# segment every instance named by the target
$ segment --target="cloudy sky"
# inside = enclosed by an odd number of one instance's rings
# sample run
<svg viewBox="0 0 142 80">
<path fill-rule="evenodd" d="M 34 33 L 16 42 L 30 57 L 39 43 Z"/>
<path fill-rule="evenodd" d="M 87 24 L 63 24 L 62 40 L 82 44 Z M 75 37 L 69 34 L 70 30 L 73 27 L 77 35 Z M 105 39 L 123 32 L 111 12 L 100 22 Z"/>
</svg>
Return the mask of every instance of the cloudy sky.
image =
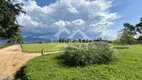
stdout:
<svg viewBox="0 0 142 80">
<path fill-rule="evenodd" d="M 67 37 L 78 30 L 80 30 L 85 35 L 92 39 L 98 38 L 100 37 L 112 40 L 116 39 L 117 35 L 117 32 L 123 28 L 123 23 L 128 22 L 132 23 L 133 24 L 137 23 L 142 15 L 141 5 L 142 1 L 142 0 L 13 0 L 14 3 L 18 3 L 20 2 L 24 3 L 23 9 L 26 11 L 26 14 L 19 14 L 21 15 L 17 17 L 17 19 L 20 25 L 24 26 L 21 30 L 24 37 L 30 40 L 37 39 L 45 39 L 43 40 L 55 39 L 55 35 L 59 33 L 64 28 L 68 29 L 70 33 L 69 33 Z M 65 34 L 61 34 L 61 36 L 64 35 Z"/>
</svg>

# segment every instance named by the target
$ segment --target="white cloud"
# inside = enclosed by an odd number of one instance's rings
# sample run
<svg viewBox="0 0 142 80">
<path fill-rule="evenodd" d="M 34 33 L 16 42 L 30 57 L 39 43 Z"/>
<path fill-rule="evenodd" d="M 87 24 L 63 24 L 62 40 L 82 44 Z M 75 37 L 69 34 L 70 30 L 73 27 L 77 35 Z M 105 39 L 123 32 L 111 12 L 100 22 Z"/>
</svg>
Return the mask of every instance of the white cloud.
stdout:
<svg viewBox="0 0 142 80">
<path fill-rule="evenodd" d="M 26 25 L 30 26 L 35 27 L 39 25 L 40 24 L 36 21 L 32 20 L 30 16 L 24 14 L 20 14 L 20 17 L 17 17 L 17 19 L 20 24 L 26 27 L 28 26 Z M 21 23 L 22 23 L 23 24 L 21 24 Z"/>
<path fill-rule="evenodd" d="M 82 19 L 78 19 L 71 22 L 75 25 L 83 25 L 85 23 Z"/>
<path fill-rule="evenodd" d="M 74 7 L 70 7 L 69 9 L 68 7 L 69 12 L 74 13 L 78 13 L 78 12 Z"/>
<path fill-rule="evenodd" d="M 65 27 L 68 22 L 66 21 L 58 20 L 60 21 L 58 21 L 54 23 L 53 24 L 59 27 Z"/>
<path fill-rule="evenodd" d="M 89 32 L 93 32 L 95 33 L 99 32 L 103 33 L 103 31 L 107 30 L 107 28 L 113 24 L 115 19 L 119 18 L 118 14 L 115 12 L 116 13 L 112 13 L 108 10 L 112 7 L 112 0 L 90 0 L 92 1 L 86 0 L 57 0 L 56 2 L 46 6 L 41 7 L 37 5 L 36 1 L 34 0 L 15 0 L 18 2 L 23 2 L 24 4 L 23 8 L 26 12 L 26 15 L 22 14 L 18 17 L 17 18 L 19 23 L 24 26 L 23 29 L 23 31 L 32 32 L 36 33 L 37 32 L 35 31 L 40 32 L 41 29 L 41 33 L 44 27 L 44 30 L 53 27 L 57 28 L 66 27 L 70 30 L 73 30 L 77 28 L 85 30 L 85 33 Z M 58 31 L 56 31 L 51 34 L 53 35 Z M 33 29 L 31 30 L 28 29 Z M 55 28 L 51 28 L 53 29 Z M 48 32 L 47 33 L 48 35 Z M 100 35 L 101 37 L 101 34 Z"/>
</svg>

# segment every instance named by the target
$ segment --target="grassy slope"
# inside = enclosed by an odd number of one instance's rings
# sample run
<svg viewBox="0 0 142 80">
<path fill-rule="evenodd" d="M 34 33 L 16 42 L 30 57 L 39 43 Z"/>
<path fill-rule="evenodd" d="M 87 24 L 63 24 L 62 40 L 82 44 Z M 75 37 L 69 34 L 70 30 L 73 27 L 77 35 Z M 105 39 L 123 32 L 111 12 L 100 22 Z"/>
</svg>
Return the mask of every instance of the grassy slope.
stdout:
<svg viewBox="0 0 142 80">
<path fill-rule="evenodd" d="M 22 44 L 22 48 L 23 52 L 40 52 L 44 47 L 45 52 L 52 51 L 57 51 L 62 50 L 65 45 L 66 44 L 56 43 L 46 43 L 38 44 L 40 43 L 37 43 L 33 44 Z"/>
<path fill-rule="evenodd" d="M 28 76 L 29 79 L 36 80 L 103 80 L 101 79 L 108 80 L 141 80 L 142 78 L 142 46 L 130 46 L 129 49 L 118 49 L 119 53 L 119 59 L 116 61 L 112 61 L 111 63 L 99 65 L 93 65 L 82 67 L 70 67 L 62 64 L 62 60 L 60 59 L 55 58 L 63 53 L 59 54 L 56 54 L 46 55 L 34 58 L 35 59 L 30 60 L 26 66 L 25 71 Z"/>
</svg>

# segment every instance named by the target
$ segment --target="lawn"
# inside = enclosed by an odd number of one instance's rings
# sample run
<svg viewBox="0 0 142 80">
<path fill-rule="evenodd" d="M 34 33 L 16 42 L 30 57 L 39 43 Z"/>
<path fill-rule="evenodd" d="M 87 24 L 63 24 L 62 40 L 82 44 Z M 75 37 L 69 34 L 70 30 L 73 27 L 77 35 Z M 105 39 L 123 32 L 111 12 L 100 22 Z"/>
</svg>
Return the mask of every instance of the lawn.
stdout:
<svg viewBox="0 0 142 80">
<path fill-rule="evenodd" d="M 41 52 L 41 51 L 43 48 L 45 52 L 59 51 L 63 50 L 68 44 L 71 44 L 69 43 L 41 43 L 43 44 L 36 43 L 32 43 L 30 44 L 22 44 L 22 51 L 25 52 L 29 52 L 33 53 L 34 52 Z M 81 44 L 85 44 L 87 43 L 83 43 Z M 75 44 L 80 44 L 78 43 L 77 43 Z"/>
<path fill-rule="evenodd" d="M 41 51 L 43 48 L 45 52 L 58 51 L 63 50 L 66 45 L 67 44 L 61 43 L 44 43 L 40 44 L 38 43 L 32 44 L 34 43 L 30 44 L 22 44 L 22 51 L 25 52 L 41 52 Z"/>
<path fill-rule="evenodd" d="M 41 56 L 35 58 L 29 61 L 26 65 L 24 70 L 26 77 L 27 75 L 28 80 L 141 80 L 142 78 L 142 46 L 138 45 L 134 45 L 132 46 L 128 46 L 128 48 L 120 48 L 116 49 L 119 54 L 119 58 L 110 62 L 106 64 L 96 65 L 90 65 L 83 67 L 73 67 L 63 64 L 63 60 L 59 58 L 63 53 L 53 54 Z"/>
</svg>

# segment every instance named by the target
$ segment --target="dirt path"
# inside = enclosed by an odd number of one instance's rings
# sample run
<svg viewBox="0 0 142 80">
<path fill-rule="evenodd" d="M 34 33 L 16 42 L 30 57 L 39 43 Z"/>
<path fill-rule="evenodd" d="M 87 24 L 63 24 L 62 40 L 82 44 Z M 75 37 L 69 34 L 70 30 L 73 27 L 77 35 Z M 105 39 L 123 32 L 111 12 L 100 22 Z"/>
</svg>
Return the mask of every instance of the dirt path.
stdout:
<svg viewBox="0 0 142 80">
<path fill-rule="evenodd" d="M 21 49 L 21 46 L 19 45 L 12 45 L 14 46 L 10 46 L 3 49 L 0 49 L 0 80 L 4 80 L 2 79 L 11 80 L 12 76 L 25 64 L 28 60 L 33 58 L 37 56 L 40 56 L 40 53 L 23 53 Z M 58 52 L 50 52 L 47 54 L 52 53 L 56 53 L 61 51 L 56 51 Z M 8 79 L 5 78 L 10 78 Z"/>
</svg>

